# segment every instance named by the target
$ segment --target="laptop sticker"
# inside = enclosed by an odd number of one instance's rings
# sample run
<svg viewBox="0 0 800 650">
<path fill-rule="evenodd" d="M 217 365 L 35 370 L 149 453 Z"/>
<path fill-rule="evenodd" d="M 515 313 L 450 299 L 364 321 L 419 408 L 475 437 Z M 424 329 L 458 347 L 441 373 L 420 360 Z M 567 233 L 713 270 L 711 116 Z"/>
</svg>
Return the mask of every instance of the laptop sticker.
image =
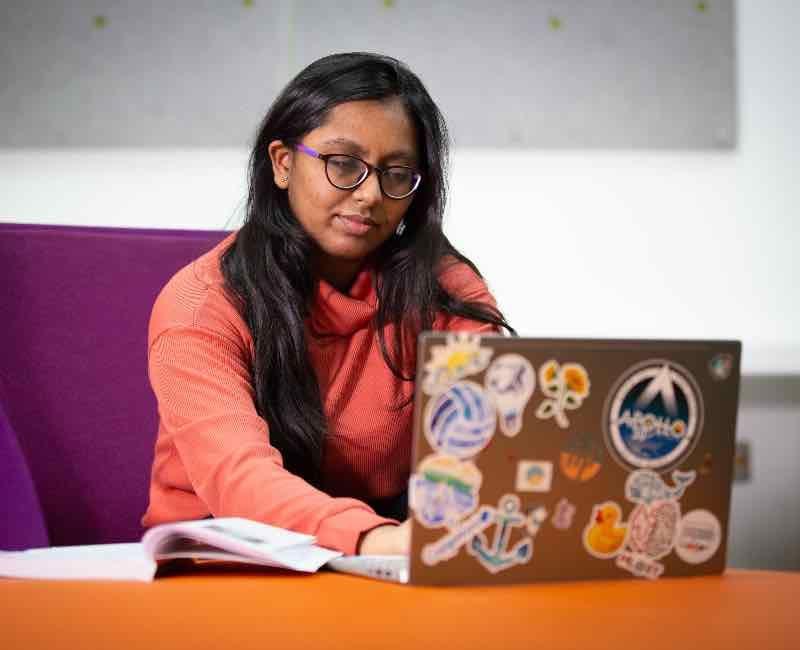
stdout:
<svg viewBox="0 0 800 650">
<path fill-rule="evenodd" d="M 515 487 L 517 492 L 549 492 L 551 488 L 553 469 L 553 463 L 548 461 L 522 460 L 517 464 L 516 482 Z"/>
<path fill-rule="evenodd" d="M 626 523 L 621 522 L 622 514 L 621 508 L 616 502 L 608 501 L 594 506 L 589 521 L 583 531 L 583 544 L 589 554 L 600 559 L 607 559 L 615 557 L 623 548 L 628 534 L 628 527 Z"/>
<path fill-rule="evenodd" d="M 571 433 L 560 455 L 559 466 L 562 474 L 573 481 L 585 482 L 590 480 L 598 474 L 601 468 L 604 455 L 602 444 L 595 439 L 589 433 Z"/>
<path fill-rule="evenodd" d="M 558 530 L 565 531 L 571 527 L 574 519 L 576 508 L 570 501 L 565 498 L 561 498 L 555 506 L 553 515 L 551 518 L 551 525 Z"/>
<path fill-rule="evenodd" d="M 604 436 L 607 447 L 617 461 L 627 469 L 651 469 L 663 472 L 680 463 L 692 452 L 701 434 L 703 421 L 703 405 L 701 393 L 692 375 L 678 364 L 661 360 L 652 360 L 632 367 L 618 379 L 606 402 L 603 418 Z"/>
<path fill-rule="evenodd" d="M 409 505 L 419 523 L 428 528 L 453 527 L 477 509 L 482 478 L 481 473 L 473 463 L 448 456 L 432 455 L 422 460 L 409 482 Z"/>
<path fill-rule="evenodd" d="M 477 334 L 466 332 L 455 332 L 447 334 L 445 345 L 433 345 L 431 349 L 431 359 L 425 365 L 425 375 L 422 386 L 425 394 L 430 395 L 437 395 L 464 378 L 482 372 L 488 365 L 493 353 L 493 349 L 481 347 L 481 337 Z"/>
<path fill-rule="evenodd" d="M 734 360 L 732 355 L 727 353 L 722 353 L 714 356 L 709 363 L 709 370 L 712 378 L 718 381 L 723 381 L 729 378 L 733 369 Z"/>
<path fill-rule="evenodd" d="M 533 556 L 534 539 L 548 514 L 544 507 L 538 507 L 527 516 L 520 511 L 520 498 L 514 494 L 507 494 L 500 498 L 494 519 L 495 529 L 491 545 L 483 533 L 476 535 L 467 547 L 467 552 L 474 557 L 489 572 L 495 574 L 518 565 L 528 563 Z M 523 527 L 529 535 L 522 538 L 510 547 L 510 539 L 513 529 Z"/>
<path fill-rule="evenodd" d="M 590 384 L 588 373 L 582 365 L 575 363 L 566 363 L 562 366 L 556 360 L 549 360 L 540 367 L 539 372 L 540 389 L 547 396 L 537 408 L 536 416 L 541 419 L 553 418 L 560 428 L 567 428 L 570 423 L 565 411 L 579 408 L 589 394 Z"/>
<path fill-rule="evenodd" d="M 424 546 L 421 553 L 421 558 L 424 564 L 432 566 L 455 557 L 461 548 L 471 542 L 474 537 L 492 525 L 495 520 L 495 509 L 490 506 L 482 505 L 473 515 L 457 526 L 453 528 L 445 535 L 437 541 Z"/>
<path fill-rule="evenodd" d="M 629 474 L 626 480 L 625 487 L 626 498 L 632 502 L 647 505 L 659 500 L 676 500 L 682 497 L 687 487 L 693 483 L 696 477 L 696 471 L 682 471 L 676 470 L 672 472 L 672 479 L 675 485 L 671 487 L 666 484 L 660 475 L 650 470 L 638 470 Z"/>
<path fill-rule="evenodd" d="M 426 406 L 424 421 L 425 436 L 432 447 L 440 453 L 461 458 L 467 458 L 475 456 L 487 446 L 494 435 L 496 424 L 496 413 L 490 398 L 481 385 L 468 381 L 460 381 L 438 396 L 429 400 Z"/>
<path fill-rule="evenodd" d="M 704 457 L 701 465 L 698 470 L 699 474 L 703 476 L 707 476 L 711 474 L 712 469 L 713 465 L 713 459 L 711 453 L 706 453 Z"/>
<path fill-rule="evenodd" d="M 664 565 L 657 561 L 669 554 L 675 546 L 681 515 L 679 500 L 696 478 L 696 472 L 674 470 L 671 475 L 674 485 L 670 486 L 657 474 L 651 470 L 638 470 L 628 476 L 625 486 L 626 498 L 637 505 L 628 518 L 628 537 L 625 550 L 615 559 L 617 566 L 638 576 L 653 579 L 660 577 L 664 571 Z"/>
<path fill-rule="evenodd" d="M 535 389 L 536 375 L 534 368 L 526 358 L 518 354 L 504 354 L 493 361 L 486 372 L 485 379 L 485 385 L 498 411 L 501 430 L 504 435 L 512 437 L 518 434 L 522 428 L 523 412 Z"/>
<path fill-rule="evenodd" d="M 715 555 L 721 544 L 722 532 L 720 522 L 714 514 L 706 510 L 692 510 L 684 515 L 679 524 L 677 538 L 675 545 L 676 554 L 685 562 L 692 564 L 698 564 L 708 561 Z"/>
</svg>

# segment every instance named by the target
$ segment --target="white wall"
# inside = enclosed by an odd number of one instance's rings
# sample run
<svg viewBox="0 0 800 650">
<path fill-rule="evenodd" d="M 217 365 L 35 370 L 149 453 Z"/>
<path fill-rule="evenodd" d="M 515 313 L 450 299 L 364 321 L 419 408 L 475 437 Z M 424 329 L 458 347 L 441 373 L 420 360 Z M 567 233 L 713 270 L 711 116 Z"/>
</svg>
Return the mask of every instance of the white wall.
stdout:
<svg viewBox="0 0 800 650">
<path fill-rule="evenodd" d="M 800 23 L 800 2 L 741 0 L 738 4 L 740 146 L 733 153 L 455 150 L 451 205 L 446 228 L 454 243 L 479 264 L 513 325 L 527 335 L 738 338 L 744 341 L 743 370 L 750 376 L 767 375 L 755 400 L 743 400 L 738 434 L 753 444 L 754 478 L 734 490 L 731 563 L 800 567 L 800 560 L 782 548 L 800 544 L 800 450 L 800 387 L 781 376 L 800 373 L 800 310 L 796 285 L 800 277 L 800 139 L 799 135 L 800 85 L 796 82 L 800 51 L 794 31 Z M 240 222 L 247 150 L 1 150 L 0 155 L 0 221 L 42 223 L 218 229 L 235 227 Z M 781 512 L 765 532 L 758 521 L 777 503 Z M 778 407 L 767 398 L 782 391 Z"/>
</svg>

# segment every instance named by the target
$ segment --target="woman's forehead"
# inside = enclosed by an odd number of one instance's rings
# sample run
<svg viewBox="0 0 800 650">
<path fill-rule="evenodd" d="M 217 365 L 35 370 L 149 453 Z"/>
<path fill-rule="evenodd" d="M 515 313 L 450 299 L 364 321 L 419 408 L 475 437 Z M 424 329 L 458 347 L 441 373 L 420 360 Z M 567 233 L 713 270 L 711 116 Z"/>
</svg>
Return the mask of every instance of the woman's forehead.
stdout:
<svg viewBox="0 0 800 650">
<path fill-rule="evenodd" d="M 316 145 L 336 148 L 343 153 L 365 156 L 373 155 L 383 157 L 391 156 L 417 158 L 417 137 L 416 130 L 407 110 L 400 100 L 392 99 L 383 101 L 369 100 L 346 102 L 333 107 L 329 112 L 323 124 L 308 134 Z"/>
</svg>

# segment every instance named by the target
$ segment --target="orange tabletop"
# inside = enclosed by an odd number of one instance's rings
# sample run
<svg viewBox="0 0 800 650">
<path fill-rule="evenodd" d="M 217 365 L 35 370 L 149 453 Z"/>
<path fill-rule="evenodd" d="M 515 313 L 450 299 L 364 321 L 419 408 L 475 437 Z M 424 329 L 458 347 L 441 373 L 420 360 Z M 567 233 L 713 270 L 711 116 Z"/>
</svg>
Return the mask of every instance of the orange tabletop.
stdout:
<svg viewBox="0 0 800 650">
<path fill-rule="evenodd" d="M 723 576 L 636 581 L 552 583 L 506 587 L 409 587 L 327 572 L 310 575 L 276 571 L 218 570 L 160 577 L 152 583 L 0 580 L 0 645 L 1 649 L 110 648 L 274 649 L 295 648 L 442 648 L 479 649 L 585 648 L 589 650 L 638 648 L 675 650 L 717 648 L 800 648 L 800 573 L 729 571 Z"/>
</svg>

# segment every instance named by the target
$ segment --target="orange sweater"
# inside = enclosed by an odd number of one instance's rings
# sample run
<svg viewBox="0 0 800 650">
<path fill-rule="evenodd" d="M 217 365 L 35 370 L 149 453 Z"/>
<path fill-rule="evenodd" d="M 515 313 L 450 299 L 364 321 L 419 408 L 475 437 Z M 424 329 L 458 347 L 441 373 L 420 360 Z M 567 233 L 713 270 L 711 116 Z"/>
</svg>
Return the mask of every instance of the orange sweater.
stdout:
<svg viewBox="0 0 800 650">
<path fill-rule="evenodd" d="M 283 468 L 280 453 L 269 444 L 268 424 L 256 412 L 250 368 L 254 350 L 250 330 L 225 293 L 219 262 L 221 253 L 234 241 L 234 233 L 216 247 L 177 273 L 166 285 L 155 302 L 149 328 L 148 360 L 150 382 L 158 402 L 159 424 L 150 488 L 150 503 L 141 523 L 147 527 L 166 522 L 214 516 L 241 516 L 316 536 L 319 544 L 350 554 L 355 552 L 359 534 L 391 520 L 380 517 L 362 500 L 389 498 L 405 490 L 410 470 L 412 405 L 396 411 L 391 408 L 412 396 L 413 383 L 397 380 L 382 358 L 373 324 L 377 296 L 370 272 L 362 270 L 347 296 L 321 280 L 310 315 L 314 330 L 335 334 L 320 341 L 307 335 L 310 357 L 319 384 L 328 425 L 323 454 L 322 492 Z M 464 264 L 453 264 L 440 276 L 444 287 L 461 298 L 495 304 L 483 281 Z M 492 326 L 440 314 L 433 329 L 492 331 Z"/>
</svg>

